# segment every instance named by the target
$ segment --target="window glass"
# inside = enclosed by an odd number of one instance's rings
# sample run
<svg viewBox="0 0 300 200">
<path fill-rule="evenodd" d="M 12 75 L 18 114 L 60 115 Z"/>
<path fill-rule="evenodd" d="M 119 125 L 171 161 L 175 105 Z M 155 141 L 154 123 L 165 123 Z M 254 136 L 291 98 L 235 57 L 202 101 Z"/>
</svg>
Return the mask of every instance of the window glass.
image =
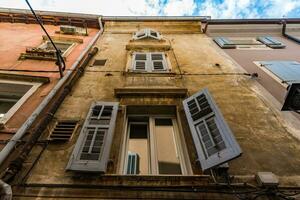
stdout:
<svg viewBox="0 0 300 200">
<path fill-rule="evenodd" d="M 73 44 L 69 43 L 55 42 L 54 42 L 57 48 L 61 50 L 62 54 L 63 53 Z M 48 41 L 43 45 L 41 47 L 42 49 L 49 50 L 49 51 L 52 50 L 54 51 L 55 50 L 51 42 L 49 41 Z"/>
<path fill-rule="evenodd" d="M 135 155 L 138 157 L 139 161 L 139 165 L 136 170 L 135 174 L 148 174 L 149 172 L 149 161 L 150 163 L 149 154 L 149 146 L 148 127 L 148 123 L 146 122 L 131 122 L 129 126 L 129 132 L 128 149 L 127 156 L 128 154 L 127 173 L 131 174 L 133 174 L 128 172 L 132 171 L 132 167 L 136 164 L 138 163 L 132 163 L 132 156 L 130 155 Z"/>
<path fill-rule="evenodd" d="M 0 83 L 0 118 L 4 117 L 5 114 L 22 98 L 32 87 L 32 85 L 27 85 L 8 83 Z"/>
<path fill-rule="evenodd" d="M 172 121 L 172 119 L 155 119 L 155 128 L 154 130 L 156 142 L 156 146 L 157 158 L 159 174 L 182 174 L 181 169 L 179 157 L 176 149 L 176 145 L 174 131 Z"/>
<path fill-rule="evenodd" d="M 139 174 L 143 175 L 148 174 L 182 174 L 182 164 L 181 162 L 179 144 L 176 138 L 176 126 L 173 125 L 177 123 L 174 118 L 155 116 L 149 116 L 130 116 L 128 119 L 128 131 L 125 156 L 124 171 L 125 174 Z"/>
</svg>

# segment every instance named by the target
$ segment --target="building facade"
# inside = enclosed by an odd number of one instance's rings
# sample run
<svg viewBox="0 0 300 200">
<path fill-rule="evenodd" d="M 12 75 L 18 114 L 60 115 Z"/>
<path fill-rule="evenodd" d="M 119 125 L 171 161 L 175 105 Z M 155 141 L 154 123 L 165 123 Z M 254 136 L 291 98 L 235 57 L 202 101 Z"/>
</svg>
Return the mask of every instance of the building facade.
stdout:
<svg viewBox="0 0 300 200">
<path fill-rule="evenodd" d="M 297 116 L 289 110 L 287 115 L 281 113 L 276 106 L 279 99 L 271 98 L 272 92 L 251 73 L 259 73 L 258 77 L 263 76 L 257 71 L 246 71 L 229 51 L 222 51 L 211 36 L 204 33 L 202 28 L 207 21 L 205 17 L 154 18 L 100 17 L 100 25 L 103 31 L 88 55 L 89 59 L 78 68 L 53 99 L 47 111 L 54 116 L 38 122 L 26 139 L 25 144 L 18 147 L 13 158 L 3 164 L 2 180 L 12 185 L 13 199 L 120 199 L 124 198 L 169 199 L 223 199 L 268 197 L 275 198 L 279 195 L 292 194 L 300 189 L 300 143 L 296 136 L 299 132 Z M 260 172 L 273 172 L 278 178 L 280 183 L 277 187 L 276 177 L 267 173 L 274 180 L 268 183 L 277 189 L 264 188 L 256 181 L 255 176 Z M 300 49 L 298 44 L 283 40 L 292 48 Z M 80 70 L 81 76 L 75 75 Z M 276 51 L 272 49 L 268 55 Z"/>
</svg>

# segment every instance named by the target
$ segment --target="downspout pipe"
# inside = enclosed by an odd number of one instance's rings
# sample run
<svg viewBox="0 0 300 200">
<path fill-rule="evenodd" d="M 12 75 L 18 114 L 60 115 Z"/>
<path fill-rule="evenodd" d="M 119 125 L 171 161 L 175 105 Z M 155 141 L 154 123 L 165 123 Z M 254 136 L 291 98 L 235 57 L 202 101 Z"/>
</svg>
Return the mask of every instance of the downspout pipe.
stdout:
<svg viewBox="0 0 300 200">
<path fill-rule="evenodd" d="M 282 22 L 282 35 L 287 38 L 299 44 L 300 44 L 300 39 L 297 38 L 286 33 L 286 22 L 284 19 Z"/>
<path fill-rule="evenodd" d="M 2 150 L 0 153 L 0 166 L 2 166 L 5 160 L 8 156 L 14 149 L 17 142 L 21 140 L 22 138 L 37 120 L 40 116 L 40 115 L 45 109 L 49 104 L 51 100 L 55 97 L 65 84 L 71 77 L 73 73 L 73 71 L 75 72 L 77 67 L 82 61 L 86 55 L 89 50 L 90 50 L 102 33 L 104 29 L 101 29 L 96 35 L 86 48 L 80 55 L 71 67 L 66 73 L 63 78 L 61 78 L 55 86 L 31 115 L 25 122 L 18 130 Z"/>
<path fill-rule="evenodd" d="M 12 190 L 10 185 L 1 180 L 0 181 L 0 200 L 12 200 Z"/>
<path fill-rule="evenodd" d="M 47 127 L 49 123 L 53 118 L 56 112 L 64 100 L 70 92 L 72 88 L 83 73 L 86 67 L 90 61 L 96 54 L 98 52 L 98 48 L 94 47 L 88 54 L 86 58 L 83 62 L 78 69 L 76 69 L 71 79 L 69 79 L 67 83 L 63 86 L 62 92 L 58 93 L 54 100 L 50 104 L 48 109 L 41 121 L 34 127 L 32 131 L 30 131 L 31 135 L 27 142 L 25 144 L 20 151 L 20 153 L 17 158 L 10 162 L 9 166 L 2 178 L 5 181 L 10 181 L 18 172 L 22 168 L 23 162 L 24 162 L 41 135 Z"/>
</svg>

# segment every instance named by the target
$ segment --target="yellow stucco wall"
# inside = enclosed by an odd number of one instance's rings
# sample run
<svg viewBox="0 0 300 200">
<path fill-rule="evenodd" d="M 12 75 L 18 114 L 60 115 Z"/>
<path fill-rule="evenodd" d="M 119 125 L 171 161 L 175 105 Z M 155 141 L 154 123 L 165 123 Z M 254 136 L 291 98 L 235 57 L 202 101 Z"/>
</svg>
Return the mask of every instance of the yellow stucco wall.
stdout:
<svg viewBox="0 0 300 200">
<path fill-rule="evenodd" d="M 145 105 L 177 105 L 182 120 L 182 128 L 194 174 L 202 174 L 196 162 L 196 156 L 188 127 L 186 125 L 181 103 L 183 99 L 179 98 L 175 99 L 164 97 L 134 97 L 119 99 L 114 96 L 114 89 L 125 87 L 148 87 L 155 88 L 168 87 L 187 88 L 189 96 L 204 88 L 208 88 L 235 136 L 243 151 L 242 156 L 230 162 L 230 174 L 237 175 L 252 175 L 259 171 L 271 171 L 279 176 L 288 183 L 300 185 L 299 181 L 300 169 L 300 142 L 293 137 L 282 124 L 280 117 L 273 110 L 269 103 L 257 95 L 255 91 L 255 81 L 248 76 L 231 74 L 244 72 L 223 54 L 210 38 L 200 32 L 200 26 L 199 22 L 121 22 L 106 22 L 105 31 L 96 44 L 100 50 L 94 59 L 107 59 L 106 65 L 99 67 L 87 67 L 84 74 L 79 80 L 70 94 L 65 100 L 55 115 L 55 119 L 79 119 L 82 125 L 92 101 L 117 101 L 121 103 L 121 107 L 128 104 Z M 79 130 L 69 143 L 61 145 L 49 144 L 32 170 L 28 179 L 27 183 L 75 183 L 86 182 L 81 178 L 77 178 L 76 173 L 64 171 L 66 166 L 80 130 Z M 131 49 L 147 50 L 149 48 L 160 48 L 171 49 L 166 51 L 169 62 L 172 68 L 172 74 L 136 74 L 124 72 L 130 65 L 130 50 L 126 50 L 126 46 L 131 45 Z M 118 167 L 118 159 L 123 129 L 124 108 L 118 112 L 117 124 L 111 154 L 112 163 L 107 171 L 111 174 L 115 174 Z M 149 40 L 136 42 L 132 41 L 132 33 L 143 27 L 153 28 L 162 33 L 164 41 Z M 47 138 L 51 130 L 51 126 L 44 134 L 44 138 Z M 37 146 L 30 157 L 34 157 L 34 153 L 39 151 Z"/>
</svg>

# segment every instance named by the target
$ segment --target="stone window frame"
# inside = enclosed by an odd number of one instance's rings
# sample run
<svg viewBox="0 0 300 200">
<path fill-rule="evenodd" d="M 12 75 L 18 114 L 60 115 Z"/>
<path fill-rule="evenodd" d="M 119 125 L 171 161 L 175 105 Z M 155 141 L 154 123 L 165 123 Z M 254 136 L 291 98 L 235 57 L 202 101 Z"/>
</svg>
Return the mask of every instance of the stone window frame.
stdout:
<svg viewBox="0 0 300 200">
<path fill-rule="evenodd" d="M 130 64 L 127 70 L 130 72 L 139 73 L 170 73 L 172 70 L 170 62 L 168 58 L 167 52 L 163 51 L 134 51 L 130 53 L 131 57 L 130 58 Z M 163 69 L 157 70 L 154 69 L 154 65 L 152 64 L 156 61 L 154 60 L 152 60 L 151 55 L 153 55 L 154 54 L 161 54 L 163 59 L 161 60 L 163 65 Z M 137 61 L 135 60 L 136 56 L 136 55 L 140 55 L 142 54 L 146 54 L 145 66 L 145 70 L 136 69 L 136 65 Z"/>
</svg>

